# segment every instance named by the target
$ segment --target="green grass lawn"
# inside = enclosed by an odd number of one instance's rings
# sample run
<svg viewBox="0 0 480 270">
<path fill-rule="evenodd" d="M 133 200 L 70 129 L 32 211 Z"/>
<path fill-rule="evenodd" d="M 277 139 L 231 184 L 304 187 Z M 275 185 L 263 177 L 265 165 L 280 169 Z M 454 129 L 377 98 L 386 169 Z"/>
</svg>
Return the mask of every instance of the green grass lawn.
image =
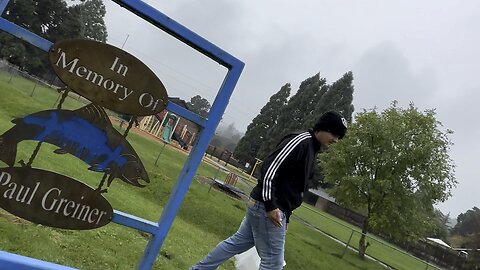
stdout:
<svg viewBox="0 0 480 270">
<path fill-rule="evenodd" d="M 83 231 L 56 229 L 34 224 L 17 218 L 0 209 L 0 249 L 11 252 L 83 269 L 134 269 L 142 256 L 150 235 L 112 223 L 98 229 Z M 210 186 L 199 182 L 194 179 L 162 248 L 154 267 L 156 269 L 186 269 L 199 260 L 220 241 L 235 232 L 244 215 L 245 205 L 243 201 L 233 199 L 214 189 L 208 192 Z M 128 139 L 142 159 L 152 182 L 144 188 L 137 188 L 116 180 L 105 196 L 115 209 L 153 221 L 158 221 L 187 156 L 169 146 L 165 147 L 156 167 L 154 164 L 162 144 L 130 132 Z M 354 252 L 348 251 L 343 259 L 338 256 L 344 251 L 341 245 L 292 219 L 287 236 L 286 253 L 287 269 L 384 269 L 378 264 L 368 260 L 359 260 Z M 27 80 L 16 78 L 9 83 L 9 76 L 0 74 L 0 134 L 13 126 L 11 119 L 31 113 L 52 108 L 59 94 L 45 87 L 37 86 L 34 95 L 30 96 L 33 84 Z M 52 152 L 57 148 L 44 143 L 32 166 L 53 171 L 72 177 L 96 188 L 103 174 L 86 170 L 88 165 L 70 155 L 57 155 Z M 28 160 L 37 143 L 28 141 L 18 144 L 18 159 Z M 214 177 L 218 169 L 202 163 L 196 173 L 200 176 Z M 68 98 L 64 107 L 70 109 L 78 108 L 84 105 L 74 98 Z M 232 260 L 218 269 L 234 269 Z M 313 218 L 312 225 L 321 222 Z M 6 165 L 0 162 L 0 166 Z"/>
</svg>

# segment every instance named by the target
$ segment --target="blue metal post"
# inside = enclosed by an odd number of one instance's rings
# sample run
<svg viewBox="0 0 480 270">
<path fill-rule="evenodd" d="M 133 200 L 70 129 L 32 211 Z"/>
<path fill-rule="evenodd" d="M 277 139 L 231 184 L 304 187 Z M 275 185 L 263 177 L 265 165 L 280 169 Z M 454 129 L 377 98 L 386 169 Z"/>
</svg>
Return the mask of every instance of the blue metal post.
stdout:
<svg viewBox="0 0 480 270">
<path fill-rule="evenodd" d="M 23 28 L 3 18 L 0 18 L 0 30 L 3 30 L 15 36 L 16 37 L 28 42 L 47 52 L 48 52 L 52 45 L 52 42 L 49 41 Z"/>
<path fill-rule="evenodd" d="M 9 1 L 10 0 L 0 0 L 0 16 L 2 15 Z"/>
<path fill-rule="evenodd" d="M 166 110 L 167 110 L 178 115 L 180 115 L 184 118 L 193 122 L 197 124 L 202 128 L 204 128 L 206 124 L 206 123 L 205 119 L 198 115 L 172 102 L 168 102 L 170 103 L 167 103 Z"/>
<path fill-rule="evenodd" d="M 241 73 L 244 65 L 235 66 L 229 71 L 221 89 L 214 102 L 208 117 L 206 128 L 202 130 L 197 144 L 193 149 L 182 170 L 175 186 L 159 221 L 159 229 L 152 237 L 148 244 L 143 257 L 137 269 L 151 269 L 176 215 L 180 206 L 189 187 L 196 170 L 201 161 L 215 130 L 219 123 L 228 103 L 230 97 Z"/>
<path fill-rule="evenodd" d="M 4 269 L 27 270 L 35 269 L 50 270 L 73 270 L 76 268 L 72 268 L 65 266 L 60 265 L 31 258 L 15 254 L 8 253 L 0 250 L 0 269 Z"/>
<path fill-rule="evenodd" d="M 112 0 L 142 18 L 176 38 L 215 61 L 228 68 L 236 64 L 243 65 L 243 63 L 236 58 L 197 34 L 177 22 L 149 5 L 139 0 Z"/>
</svg>

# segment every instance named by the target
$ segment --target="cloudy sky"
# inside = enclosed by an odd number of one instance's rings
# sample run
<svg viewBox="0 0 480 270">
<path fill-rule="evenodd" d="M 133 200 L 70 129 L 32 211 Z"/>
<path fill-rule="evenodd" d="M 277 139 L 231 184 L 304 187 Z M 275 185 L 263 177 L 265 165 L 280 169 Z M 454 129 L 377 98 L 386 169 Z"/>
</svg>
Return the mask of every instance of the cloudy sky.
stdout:
<svg viewBox="0 0 480 270">
<path fill-rule="evenodd" d="M 319 72 L 329 82 L 335 81 L 348 71 L 354 71 L 354 104 L 356 109 L 385 108 L 395 99 L 404 108 L 411 101 L 421 110 L 436 108 L 438 118 L 445 127 L 454 131 L 451 156 L 456 165 L 456 177 L 459 183 L 451 198 L 437 207 L 454 217 L 474 206 L 480 207 L 480 183 L 477 170 L 480 128 L 476 127 L 480 106 L 476 106 L 480 97 L 480 84 L 477 73 L 480 69 L 480 36 L 477 29 L 480 24 L 480 2 L 475 0 L 374 1 L 318 0 L 287 1 L 283 0 L 245 0 L 239 1 L 203 0 L 147 1 L 150 5 L 243 61 L 246 65 L 225 113 L 222 125 L 233 123 L 238 130 L 243 131 L 271 96 L 287 82 L 292 83 L 292 91 L 296 91 L 301 81 Z M 226 73 L 226 69 L 133 15 L 110 1 L 104 1 L 107 8 L 106 20 L 109 36 L 108 42 L 130 52 L 149 66 L 165 84 L 169 95 L 188 99 L 198 94 L 212 102 Z"/>
</svg>

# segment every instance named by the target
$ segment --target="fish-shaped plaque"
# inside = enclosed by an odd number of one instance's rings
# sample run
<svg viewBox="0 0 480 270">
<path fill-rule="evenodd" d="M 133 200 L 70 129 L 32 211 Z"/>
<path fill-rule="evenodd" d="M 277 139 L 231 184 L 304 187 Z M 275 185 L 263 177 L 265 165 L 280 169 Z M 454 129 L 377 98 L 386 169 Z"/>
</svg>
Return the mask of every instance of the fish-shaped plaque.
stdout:
<svg viewBox="0 0 480 270">
<path fill-rule="evenodd" d="M 93 229 L 106 225 L 112 220 L 113 214 L 113 210 L 111 206 L 108 202 L 101 194 L 90 187 L 74 179 L 56 173 L 34 168 L 20 167 L 8 167 L 6 168 L 0 168 L 0 207 L 13 214 L 29 221 L 47 226 L 58 228 L 81 230 Z"/>
<path fill-rule="evenodd" d="M 108 117 L 103 108 L 94 104 L 90 104 L 77 110 L 49 110 L 37 112 L 24 117 L 12 120 L 15 126 L 10 129 L 0 136 L 0 159 L 11 167 L 15 164 L 17 153 L 17 146 L 20 141 L 31 140 L 57 145 L 60 150 L 55 153 L 70 153 L 90 165 L 90 170 L 109 174 L 112 178 L 118 178 L 129 184 L 140 187 L 145 186 L 140 181 L 149 182 L 149 177 L 138 155 L 130 144 L 118 131 L 114 129 Z"/>
<path fill-rule="evenodd" d="M 168 101 L 168 97 L 165 87 L 158 77 L 141 61 L 125 51 L 111 45 L 91 40 L 73 39 L 71 40 L 63 40 L 54 44 L 49 53 L 49 58 L 52 68 L 61 80 L 71 89 L 94 103 L 114 111 L 126 114 L 139 116 L 152 115 L 159 113 L 165 108 Z"/>
</svg>

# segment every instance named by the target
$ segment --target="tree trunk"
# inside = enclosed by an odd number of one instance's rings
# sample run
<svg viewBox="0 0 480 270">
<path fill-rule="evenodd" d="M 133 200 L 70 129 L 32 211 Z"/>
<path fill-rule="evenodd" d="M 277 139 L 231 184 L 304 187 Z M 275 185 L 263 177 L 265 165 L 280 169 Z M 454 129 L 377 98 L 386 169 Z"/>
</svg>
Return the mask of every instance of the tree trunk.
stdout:
<svg viewBox="0 0 480 270">
<path fill-rule="evenodd" d="M 367 247 L 366 240 L 365 242 L 367 232 L 368 230 L 368 217 L 366 217 L 363 222 L 362 230 L 362 234 L 359 241 L 359 256 L 362 261 L 365 257 L 365 255 Z"/>
</svg>

